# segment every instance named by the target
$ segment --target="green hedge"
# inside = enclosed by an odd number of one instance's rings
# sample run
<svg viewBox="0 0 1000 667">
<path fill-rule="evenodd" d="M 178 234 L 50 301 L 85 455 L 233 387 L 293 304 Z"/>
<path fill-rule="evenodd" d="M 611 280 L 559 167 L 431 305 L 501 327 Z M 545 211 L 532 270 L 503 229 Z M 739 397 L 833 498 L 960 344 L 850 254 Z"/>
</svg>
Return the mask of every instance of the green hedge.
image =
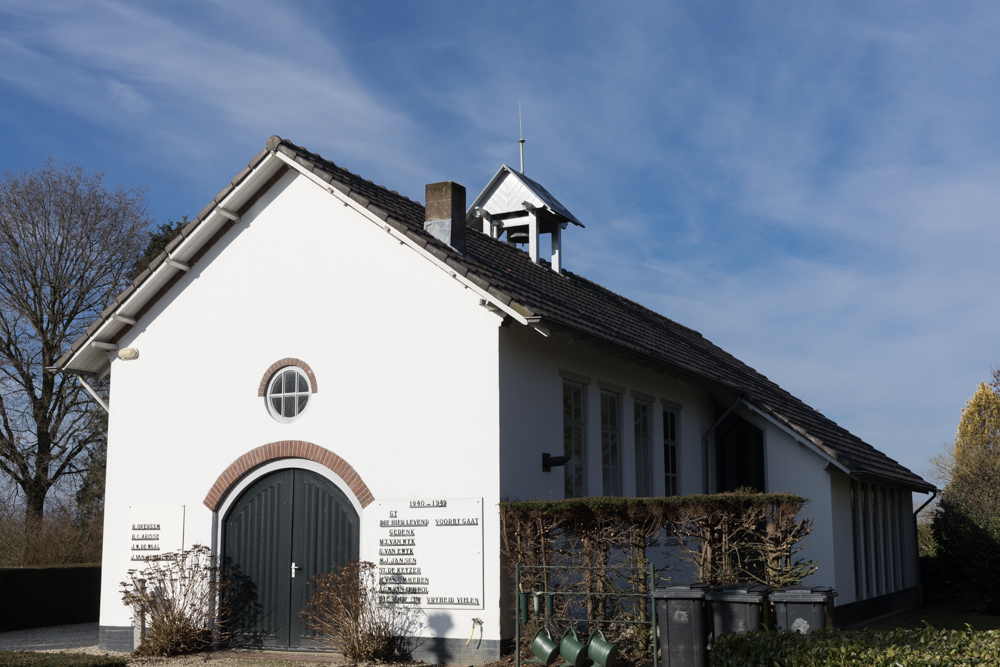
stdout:
<svg viewBox="0 0 1000 667">
<path fill-rule="evenodd" d="M 7 667 L 127 667 L 129 658 L 73 653 L 43 653 L 20 651 L 16 652 L 0 651 L 0 665 Z"/>
<path fill-rule="evenodd" d="M 850 631 L 826 630 L 806 635 L 786 632 L 757 632 L 746 635 L 724 635 L 716 640 L 710 652 L 710 667 L 825 667 L 829 665 L 848 667 L 889 667 L 975 665 L 996 665 L 1000 659 L 1000 631 L 940 630 L 929 627 L 921 629 L 900 629 L 881 631 L 866 630 Z"/>
<path fill-rule="evenodd" d="M 88 566 L 72 566 L 37 568 L 0 568 L 0 632 L 30 628 L 69 624 L 96 622 L 99 618 L 101 570 L 100 565 Z"/>
</svg>

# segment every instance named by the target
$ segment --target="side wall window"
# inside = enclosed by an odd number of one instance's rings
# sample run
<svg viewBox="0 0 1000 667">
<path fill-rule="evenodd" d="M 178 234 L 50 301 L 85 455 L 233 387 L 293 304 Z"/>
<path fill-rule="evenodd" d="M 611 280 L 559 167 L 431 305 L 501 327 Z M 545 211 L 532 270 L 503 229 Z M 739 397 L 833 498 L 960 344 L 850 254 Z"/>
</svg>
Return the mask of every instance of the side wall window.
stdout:
<svg viewBox="0 0 1000 667">
<path fill-rule="evenodd" d="M 652 433 L 651 422 L 652 412 L 650 402 L 636 398 L 633 403 L 636 486 L 636 497 L 648 497 L 653 495 L 652 462 Z"/>
<path fill-rule="evenodd" d="M 584 388 L 582 384 L 564 379 L 563 389 L 564 456 L 569 457 L 564 467 L 564 494 L 566 498 L 584 497 L 585 493 L 585 469 Z"/>
<path fill-rule="evenodd" d="M 731 414 L 716 428 L 716 492 L 732 491 L 742 487 L 748 487 L 761 492 L 765 492 L 764 450 L 763 430 L 735 414 Z"/>
<path fill-rule="evenodd" d="M 678 494 L 677 431 L 677 411 L 670 409 L 663 409 L 663 451 L 664 455 L 665 491 L 665 496 L 673 496 Z"/>
<path fill-rule="evenodd" d="M 621 496 L 621 430 L 620 417 L 621 395 L 615 392 L 602 389 L 600 398 L 601 418 L 602 474 L 603 490 L 604 496 Z"/>
</svg>

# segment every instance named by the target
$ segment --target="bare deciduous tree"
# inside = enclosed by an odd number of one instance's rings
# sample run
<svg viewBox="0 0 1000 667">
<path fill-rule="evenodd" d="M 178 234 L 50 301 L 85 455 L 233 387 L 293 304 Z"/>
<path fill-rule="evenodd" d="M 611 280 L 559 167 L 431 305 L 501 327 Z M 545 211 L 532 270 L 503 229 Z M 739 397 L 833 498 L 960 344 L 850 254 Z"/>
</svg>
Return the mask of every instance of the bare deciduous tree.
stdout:
<svg viewBox="0 0 1000 667">
<path fill-rule="evenodd" d="M 95 406 L 72 375 L 46 372 L 124 286 L 124 279 L 146 242 L 150 223 L 144 190 L 105 185 L 101 172 L 91 175 L 80 166 L 56 164 L 51 159 L 37 171 L 6 172 L 0 180 L 0 468 L 19 487 L 24 496 L 27 519 L 41 519 L 47 493 L 60 478 L 81 473 L 84 453 L 107 437 Z"/>
</svg>

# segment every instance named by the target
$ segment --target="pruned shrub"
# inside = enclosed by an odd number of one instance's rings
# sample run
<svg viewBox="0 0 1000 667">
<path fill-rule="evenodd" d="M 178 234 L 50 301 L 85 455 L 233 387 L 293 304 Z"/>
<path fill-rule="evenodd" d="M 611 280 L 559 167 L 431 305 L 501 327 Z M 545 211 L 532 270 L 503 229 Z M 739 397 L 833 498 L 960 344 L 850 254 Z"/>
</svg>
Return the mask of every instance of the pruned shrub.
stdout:
<svg viewBox="0 0 1000 667">
<path fill-rule="evenodd" d="M 675 560 L 690 564 L 702 582 L 720 584 L 750 580 L 776 587 L 795 584 L 816 570 L 815 562 L 797 557 L 812 526 L 812 518 L 798 518 L 807 500 L 791 494 L 740 491 L 731 493 L 648 498 L 595 497 L 549 501 L 516 501 L 500 503 L 502 547 L 513 577 L 515 564 L 521 564 L 519 583 L 522 592 L 551 592 L 552 618 L 575 619 L 587 624 L 588 632 L 600 627 L 619 648 L 623 661 L 647 661 L 654 646 L 648 608 L 650 580 L 650 548 L 662 550 L 666 542 Z M 529 623 L 523 636 L 528 639 L 545 620 L 536 618 Z M 665 576 L 661 567 L 655 577 Z"/>
<path fill-rule="evenodd" d="M 149 562 L 143 570 L 129 570 L 129 579 L 121 584 L 124 603 L 132 609 L 134 621 L 146 627 L 136 654 L 146 656 L 170 656 L 201 650 L 213 645 L 225 645 L 252 634 L 251 630 L 259 616 L 260 608 L 255 588 L 249 578 L 233 567 L 221 569 L 207 546 L 197 545 L 177 554 L 167 554 L 160 560 Z"/>
<path fill-rule="evenodd" d="M 665 536 L 675 541 L 678 559 L 692 564 L 701 581 L 718 585 L 748 579 L 772 586 L 793 585 L 816 571 L 816 563 L 796 557 L 803 547 L 802 541 L 812 530 L 812 518 L 798 518 L 808 499 L 790 494 L 746 492 L 652 498 L 584 498 L 553 501 L 520 501 L 500 503 L 503 549 L 510 562 L 531 565 L 576 564 L 596 567 L 608 561 L 609 554 L 617 554 L 619 561 L 628 560 L 640 571 L 648 569 L 647 549 Z"/>
<path fill-rule="evenodd" d="M 393 660 L 400 653 L 406 621 L 404 608 L 392 605 L 381 605 L 378 598 L 377 569 L 374 563 L 356 560 L 332 572 L 315 576 L 310 579 L 314 592 L 307 606 L 300 614 L 307 628 L 317 632 L 317 639 L 338 647 L 349 660 L 360 662 L 385 662 Z"/>
</svg>

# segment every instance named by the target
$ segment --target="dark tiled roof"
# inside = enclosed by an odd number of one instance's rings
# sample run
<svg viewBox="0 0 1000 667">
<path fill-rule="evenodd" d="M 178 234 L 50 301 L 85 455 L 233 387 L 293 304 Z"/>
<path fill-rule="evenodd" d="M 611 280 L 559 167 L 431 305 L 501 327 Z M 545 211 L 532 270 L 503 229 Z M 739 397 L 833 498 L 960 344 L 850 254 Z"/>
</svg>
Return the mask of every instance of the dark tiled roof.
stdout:
<svg viewBox="0 0 1000 667">
<path fill-rule="evenodd" d="M 770 380 L 709 341 L 700 334 L 569 271 L 557 274 L 547 266 L 533 263 L 525 252 L 468 227 L 467 252 L 464 256 L 423 230 L 424 206 L 375 184 L 275 135 L 267 141 L 267 151 L 280 152 L 361 205 L 502 302 L 529 319 L 536 318 L 546 326 L 561 329 L 608 346 L 634 360 L 689 380 L 734 393 L 802 436 L 853 473 L 891 480 L 919 490 L 933 490 L 932 485 L 785 391 Z M 227 193 L 225 189 L 192 225 L 202 221 Z M 244 179 L 249 170 L 244 169 L 227 189 Z M 251 168 L 263 158 L 258 154 L 250 164 Z"/>
</svg>

